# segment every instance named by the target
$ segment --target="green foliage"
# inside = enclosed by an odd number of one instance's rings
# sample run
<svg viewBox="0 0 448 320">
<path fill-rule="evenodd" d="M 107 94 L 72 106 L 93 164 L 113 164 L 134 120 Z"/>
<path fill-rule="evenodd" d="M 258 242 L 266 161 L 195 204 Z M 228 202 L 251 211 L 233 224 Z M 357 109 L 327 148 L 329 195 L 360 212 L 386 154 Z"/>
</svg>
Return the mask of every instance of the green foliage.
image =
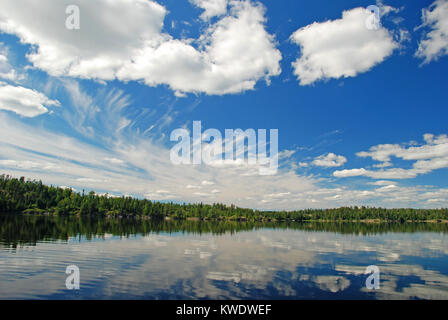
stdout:
<svg viewBox="0 0 448 320">
<path fill-rule="evenodd" d="M 224 204 L 180 204 L 155 202 L 145 199 L 137 199 L 130 197 L 113 197 L 106 195 L 98 195 L 92 191 L 87 194 L 77 193 L 70 189 L 43 185 L 41 181 L 26 181 L 24 177 L 17 179 L 3 174 L 0 178 L 0 212 L 7 213 L 34 213 L 41 214 L 45 213 L 59 215 L 108 216 L 118 217 L 141 216 L 153 218 L 160 218 L 209 220 L 244 221 L 252 222 L 259 221 L 350 221 L 369 220 L 395 222 L 403 223 L 409 221 L 417 222 L 432 220 L 448 220 L 448 209 L 392 209 L 365 207 L 344 207 L 333 209 L 310 209 L 291 211 L 274 211 L 267 212 L 250 209 L 239 208 L 233 205 L 228 206 Z"/>
</svg>

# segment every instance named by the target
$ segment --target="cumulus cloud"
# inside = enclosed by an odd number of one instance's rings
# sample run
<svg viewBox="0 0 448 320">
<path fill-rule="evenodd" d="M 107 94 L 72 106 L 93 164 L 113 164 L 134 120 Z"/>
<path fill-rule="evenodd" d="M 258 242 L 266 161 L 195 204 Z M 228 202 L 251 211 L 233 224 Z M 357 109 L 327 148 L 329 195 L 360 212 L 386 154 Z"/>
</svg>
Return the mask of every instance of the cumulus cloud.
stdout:
<svg viewBox="0 0 448 320">
<path fill-rule="evenodd" d="M 58 106 L 60 105 L 59 101 L 50 99 L 40 92 L 19 86 L 14 86 L 0 83 L 0 110 L 5 110 L 15 112 L 15 113 L 24 117 L 34 117 L 48 112 L 48 109 L 44 106 Z"/>
<path fill-rule="evenodd" d="M 435 60 L 444 55 L 448 54 L 448 0 L 435 0 L 429 7 L 422 10 L 422 21 L 423 23 L 421 27 L 427 27 L 432 30 L 425 34 L 425 38 L 419 43 L 418 49 L 415 55 L 420 58 L 424 59 L 424 63 L 428 63 Z"/>
<path fill-rule="evenodd" d="M 261 4 L 248 1 L 233 1 L 229 3 L 230 8 L 220 20 L 213 24 L 209 24 L 204 33 L 199 39 L 175 39 L 170 35 L 162 31 L 167 10 L 162 6 L 153 1 L 134 0 L 98 1 L 79 0 L 73 1 L 63 0 L 59 1 L 41 0 L 38 5 L 32 0 L 22 0 L 14 1 L 0 0 L 0 31 L 17 35 L 23 43 L 35 46 L 27 56 L 34 66 L 54 76 L 65 76 L 103 80 L 141 81 L 150 86 L 167 85 L 179 95 L 188 92 L 214 94 L 218 95 L 252 90 L 260 79 L 266 80 L 280 73 L 281 53 L 276 49 L 274 37 L 265 30 L 265 9 Z M 65 9 L 68 4 L 80 6 L 81 23 L 79 30 L 69 30 L 65 28 Z M 209 8 L 206 1 L 197 1 L 204 7 Z"/>
<path fill-rule="evenodd" d="M 205 10 L 201 15 L 201 19 L 206 21 L 213 17 L 218 16 L 224 15 L 227 11 L 228 0 L 190 0 L 193 4 Z"/>
<path fill-rule="evenodd" d="M 53 75 L 66 75 L 109 80 L 114 79 L 114 73 L 122 65 L 124 60 L 129 59 L 135 51 L 143 46 L 145 42 L 160 37 L 160 32 L 166 12 L 165 8 L 151 1 L 136 0 L 128 1 L 120 0 L 112 2 L 104 0 L 94 1 L 72 1 L 64 0 L 60 1 L 42 0 L 38 5 L 35 1 L 29 0 L 10 1 L 1 0 L 0 29 L 4 32 L 17 35 L 23 43 L 34 45 L 36 49 L 29 52 L 28 59 L 37 67 Z M 77 5 L 80 9 L 81 30 L 68 30 L 65 26 L 65 21 L 68 16 L 65 12 L 67 5 Z"/>
<path fill-rule="evenodd" d="M 327 167 L 337 167 L 341 166 L 348 161 L 347 160 L 344 156 L 333 154 L 335 153 L 327 153 L 329 154 L 319 156 L 312 161 L 312 164 L 316 166 Z"/>
<path fill-rule="evenodd" d="M 371 14 L 366 8 L 356 8 L 351 10 L 344 11 L 341 19 L 317 22 L 301 28 L 294 32 L 291 36 L 291 40 L 301 48 L 301 56 L 293 63 L 294 73 L 298 78 L 301 85 L 308 85 L 320 80 L 345 77 L 354 77 L 358 74 L 368 71 L 393 53 L 395 49 L 399 47 L 398 43 L 394 41 L 392 34 L 385 28 L 381 26 L 378 30 L 369 30 L 365 25 Z"/>
<path fill-rule="evenodd" d="M 425 134 L 423 137 L 425 143 L 417 146 L 411 145 L 405 146 L 397 144 L 383 144 L 371 147 L 369 151 L 358 152 L 357 156 L 365 158 L 369 158 L 387 164 L 384 166 L 375 166 L 378 167 L 387 167 L 391 166 L 391 158 L 395 157 L 403 160 L 414 161 L 411 169 L 393 168 L 377 170 L 368 170 L 363 168 L 335 171 L 333 175 L 337 177 L 367 176 L 376 179 L 404 179 L 413 178 L 421 174 L 426 174 L 438 169 L 448 168 L 448 136 L 444 134 L 437 136 L 430 134 Z"/>
<path fill-rule="evenodd" d="M 274 38 L 265 31 L 264 24 L 264 7 L 245 1 L 231 1 L 230 14 L 210 26 L 200 40 L 201 50 L 197 50 L 190 44 L 180 40 L 169 39 L 156 48 L 146 47 L 133 63 L 127 65 L 118 73 L 118 77 L 125 80 L 132 80 L 136 78 L 142 78 L 146 84 L 153 86 L 159 84 L 167 84 L 174 90 L 178 92 L 205 92 L 209 94 L 220 94 L 235 93 L 253 89 L 258 79 L 268 79 L 272 76 L 280 74 L 280 66 L 281 54 L 275 47 Z"/>
</svg>

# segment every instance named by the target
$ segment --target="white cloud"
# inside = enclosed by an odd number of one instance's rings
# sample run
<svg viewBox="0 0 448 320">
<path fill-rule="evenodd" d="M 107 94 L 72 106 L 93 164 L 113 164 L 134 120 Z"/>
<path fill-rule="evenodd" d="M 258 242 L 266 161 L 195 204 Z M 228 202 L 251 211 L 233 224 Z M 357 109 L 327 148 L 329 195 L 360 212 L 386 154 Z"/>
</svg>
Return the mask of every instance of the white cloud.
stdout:
<svg viewBox="0 0 448 320">
<path fill-rule="evenodd" d="M 39 6 L 32 0 L 23 0 L 13 1 L 1 0 L 0 29 L 7 33 L 16 34 L 25 43 L 35 45 L 37 48 L 29 53 L 28 58 L 35 66 L 53 75 L 66 75 L 109 80 L 114 78 L 114 73 L 122 64 L 125 59 L 129 59 L 135 51 L 143 46 L 145 42 L 159 37 L 166 11 L 163 7 L 151 1 L 137 0 L 127 1 L 123 0 L 111 1 L 102 0 L 96 1 L 79 1 L 63 0 L 59 1 L 45 0 L 39 1 Z M 66 15 L 65 10 L 68 5 L 77 5 L 80 9 L 81 30 L 68 30 L 65 26 Z"/>
<path fill-rule="evenodd" d="M 82 78 L 103 80 L 142 81 L 149 86 L 167 85 L 180 96 L 185 92 L 204 93 L 217 95 L 240 92 L 253 89 L 258 81 L 280 74 L 281 53 L 275 47 L 274 37 L 265 30 L 265 9 L 261 4 L 248 1 L 231 1 L 228 13 L 214 24 L 209 24 L 204 34 L 198 39 L 175 39 L 170 35 L 162 32 L 163 24 L 167 10 L 162 6 L 152 1 L 134 0 L 99 1 L 79 0 L 74 1 L 64 0 L 59 1 L 41 0 L 37 6 L 33 0 L 20 0 L 16 1 L 0 0 L 0 31 L 17 35 L 22 42 L 36 46 L 27 56 L 34 66 L 43 70 L 54 76 L 68 76 Z M 81 24 L 79 30 L 69 30 L 65 28 L 65 8 L 69 3 L 80 6 Z"/>
<path fill-rule="evenodd" d="M 58 101 L 50 99 L 43 94 L 39 92 L 19 86 L 13 86 L 0 83 L 0 110 L 5 110 L 14 112 L 19 115 L 26 117 L 34 117 L 48 112 L 48 109 L 44 106 L 59 106 L 60 104 Z"/>
<path fill-rule="evenodd" d="M 344 156 L 333 154 L 335 153 L 327 153 L 329 154 L 319 156 L 312 161 L 312 164 L 316 166 L 327 167 L 337 167 L 341 166 L 348 161 L 347 160 Z"/>
<path fill-rule="evenodd" d="M 279 159 L 287 159 L 292 157 L 296 152 L 296 150 L 284 150 L 278 154 Z"/>
<path fill-rule="evenodd" d="M 418 146 L 414 146 L 414 144 L 406 144 L 409 146 L 404 146 L 397 144 L 383 144 L 371 147 L 369 151 L 357 152 L 357 156 L 365 158 L 369 157 L 376 161 L 380 161 L 385 165 L 380 165 L 375 167 L 391 167 L 391 157 L 394 157 L 409 161 L 414 161 L 412 168 L 408 169 L 398 168 L 393 168 L 377 170 L 355 169 L 335 171 L 333 175 L 337 177 L 367 176 L 376 179 L 405 179 L 414 178 L 420 174 L 426 174 L 438 169 L 448 168 L 448 136 L 444 134 L 437 136 L 430 134 L 424 134 L 425 144 Z"/>
<path fill-rule="evenodd" d="M 391 185 L 395 184 L 395 182 L 386 180 L 380 180 L 370 183 L 373 185 L 380 186 L 384 186 Z"/>
<path fill-rule="evenodd" d="M 419 43 L 419 47 L 416 53 L 417 57 L 424 59 L 424 63 L 428 63 L 435 60 L 444 55 L 448 54 L 448 0 L 435 0 L 429 7 L 422 10 L 422 19 L 423 23 L 421 27 L 428 27 L 432 30 L 425 34 L 425 38 Z"/>
<path fill-rule="evenodd" d="M 110 163 L 118 165 L 123 165 L 124 163 L 124 161 L 119 159 L 113 158 L 106 158 L 108 157 L 104 158 L 104 160 Z"/>
<path fill-rule="evenodd" d="M 338 170 L 333 173 L 334 176 L 337 177 L 346 177 L 361 176 L 366 175 L 367 170 L 366 170 L 363 168 L 359 169 L 350 169 Z"/>
<path fill-rule="evenodd" d="M 203 187 L 199 186 L 191 185 L 190 184 L 185 187 L 188 189 L 200 189 Z"/>
<path fill-rule="evenodd" d="M 248 1 L 231 1 L 231 13 L 209 27 L 205 34 L 199 39 L 202 50 L 197 50 L 191 45 L 185 41 L 170 39 L 164 42 L 157 47 L 146 47 L 133 63 L 125 66 L 118 72 L 118 78 L 125 80 L 134 80 L 140 77 L 148 85 L 168 84 L 172 89 L 178 92 L 204 92 L 208 94 L 221 94 L 236 93 L 253 89 L 259 79 L 268 79 L 273 76 L 280 74 L 280 66 L 281 54 L 275 47 L 274 38 L 265 31 L 264 24 L 264 7 L 252 3 Z"/>
<path fill-rule="evenodd" d="M 342 19 L 332 20 L 324 22 L 315 22 L 298 30 L 292 34 L 291 40 L 301 47 L 301 56 L 293 63 L 294 73 L 298 78 L 301 85 L 308 85 L 320 80 L 345 77 L 353 77 L 360 73 L 368 71 L 373 67 L 383 61 L 386 57 L 390 56 L 399 45 L 388 30 L 382 26 L 377 30 L 369 30 L 366 26 L 366 21 L 371 14 L 364 8 L 356 8 L 343 12 Z"/>
<path fill-rule="evenodd" d="M 391 167 L 393 164 L 390 162 L 382 162 L 384 163 L 374 164 L 373 167 L 378 168 L 382 168 Z"/>
<path fill-rule="evenodd" d="M 213 17 L 217 16 L 221 16 L 224 15 L 227 11 L 228 0 L 190 0 L 193 4 L 205 10 L 201 15 L 201 19 L 206 21 Z"/>
<path fill-rule="evenodd" d="M 14 82 L 16 82 L 23 79 L 23 75 L 18 74 L 16 70 L 12 67 L 8 61 L 8 48 L 3 45 L 4 44 L 0 42 L 0 78 Z"/>
<path fill-rule="evenodd" d="M 0 160 L 0 166 L 4 166 L 13 167 L 21 169 L 25 169 L 29 170 L 34 169 L 53 169 L 56 167 L 51 163 L 45 163 L 32 161 L 22 160 L 24 161 L 8 160 Z"/>
<path fill-rule="evenodd" d="M 347 177 L 360 176 L 364 176 L 376 179 L 407 179 L 414 178 L 418 175 L 415 171 L 399 168 L 394 168 L 386 170 L 381 170 L 377 171 L 371 170 L 367 170 L 363 168 L 358 169 L 351 169 L 336 171 L 332 174 L 336 177 Z"/>
<path fill-rule="evenodd" d="M 415 146 L 405 147 L 395 144 L 384 144 L 371 147 L 368 152 L 360 152 L 356 154 L 360 157 L 370 157 L 375 160 L 385 162 L 389 162 L 392 156 L 406 160 L 421 160 L 435 158 L 443 158 L 448 157 L 448 136 L 444 134 L 437 136 L 437 137 L 432 134 L 425 134 L 423 137 L 426 143 L 420 146 Z"/>
<path fill-rule="evenodd" d="M 381 17 L 386 16 L 391 13 L 396 13 L 400 12 L 403 8 L 397 8 L 387 5 L 384 4 L 382 0 L 377 0 L 376 3 L 380 10 L 380 15 Z"/>
</svg>

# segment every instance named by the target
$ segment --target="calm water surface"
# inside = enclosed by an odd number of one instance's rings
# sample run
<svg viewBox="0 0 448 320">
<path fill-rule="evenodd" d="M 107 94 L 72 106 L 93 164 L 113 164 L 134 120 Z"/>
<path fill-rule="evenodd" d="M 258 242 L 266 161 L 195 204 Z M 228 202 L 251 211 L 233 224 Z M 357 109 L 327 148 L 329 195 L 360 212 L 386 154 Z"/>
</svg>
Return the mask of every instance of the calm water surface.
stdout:
<svg viewBox="0 0 448 320">
<path fill-rule="evenodd" d="M 57 217 L 0 215 L 0 299 L 392 299 L 448 299 L 448 226 L 441 224 L 379 225 L 353 224 L 269 224 L 186 222 L 115 219 L 96 219 Z M 66 275 L 65 270 L 68 265 L 76 265 L 80 268 L 81 289 L 76 291 L 67 290 L 65 285 Z M 368 265 L 377 265 L 380 269 L 380 290 L 368 290 L 365 285 L 367 277 L 364 273 Z"/>
</svg>

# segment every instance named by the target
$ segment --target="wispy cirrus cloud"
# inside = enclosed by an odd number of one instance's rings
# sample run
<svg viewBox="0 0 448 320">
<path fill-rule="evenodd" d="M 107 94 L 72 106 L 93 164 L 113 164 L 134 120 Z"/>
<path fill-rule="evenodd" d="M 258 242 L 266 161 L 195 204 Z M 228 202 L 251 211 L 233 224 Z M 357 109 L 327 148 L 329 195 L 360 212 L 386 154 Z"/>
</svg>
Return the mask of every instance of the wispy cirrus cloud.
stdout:
<svg viewBox="0 0 448 320">
<path fill-rule="evenodd" d="M 423 63 L 428 63 L 448 54 L 448 0 L 435 0 L 429 7 L 422 10 L 422 25 L 418 28 L 428 28 L 431 30 L 425 33 L 424 39 L 420 41 L 418 49 L 414 56 L 424 59 Z"/>
</svg>

